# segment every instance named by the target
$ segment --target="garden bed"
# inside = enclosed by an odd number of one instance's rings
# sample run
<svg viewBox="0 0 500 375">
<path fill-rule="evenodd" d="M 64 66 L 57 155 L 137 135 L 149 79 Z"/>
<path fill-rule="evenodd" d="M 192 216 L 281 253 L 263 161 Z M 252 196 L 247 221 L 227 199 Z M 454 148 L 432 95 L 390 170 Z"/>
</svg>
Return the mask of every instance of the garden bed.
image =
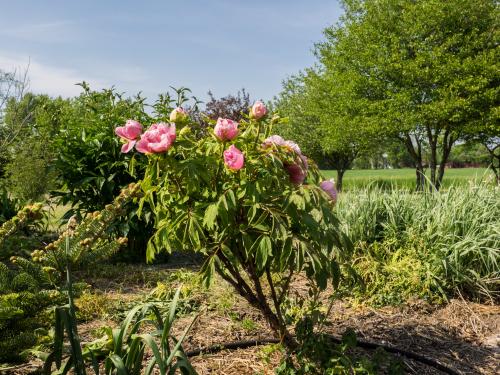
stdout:
<svg viewBox="0 0 500 375">
<path fill-rule="evenodd" d="M 456 299 L 444 305 L 436 306 L 417 300 L 395 307 L 384 307 L 378 308 L 354 306 L 346 302 L 336 302 L 326 326 L 326 331 L 338 337 L 348 328 L 353 328 L 358 335 L 358 339 L 388 345 L 416 353 L 437 361 L 460 373 L 469 374 L 497 374 L 500 355 L 498 343 L 500 332 L 500 306 L 478 304 Z M 222 280 L 218 279 L 208 292 L 201 289 L 192 290 L 181 305 L 184 312 L 176 323 L 179 333 L 197 312 L 200 316 L 185 341 L 184 348 L 188 351 L 228 342 L 269 338 L 271 333 L 260 314 L 239 297 Z M 174 287 L 183 279 L 188 280 L 196 266 L 189 266 L 190 259 L 174 258 L 169 266 L 124 266 L 98 270 L 90 277 L 93 287 L 92 292 L 108 302 L 106 309 L 98 309 L 96 304 L 81 306 L 92 319 L 78 325 L 83 342 L 99 338 L 99 327 L 107 324 L 116 325 L 125 310 L 135 302 L 149 298 L 153 289 L 158 286 L 157 281 Z M 191 358 L 193 365 L 200 374 L 272 374 L 281 359 L 281 353 L 277 346 L 264 345 L 249 348 L 206 354 Z M 401 356 L 408 373 L 421 374 L 440 374 L 438 370 Z M 30 363 L 10 369 L 7 373 L 18 374 L 27 374 L 37 370 L 41 365 L 40 361 L 33 359 Z M 358 349 L 355 353 L 369 357 L 373 355 L 373 350 Z M 298 280 L 293 284 L 294 289 L 300 291 L 302 283 Z"/>
</svg>

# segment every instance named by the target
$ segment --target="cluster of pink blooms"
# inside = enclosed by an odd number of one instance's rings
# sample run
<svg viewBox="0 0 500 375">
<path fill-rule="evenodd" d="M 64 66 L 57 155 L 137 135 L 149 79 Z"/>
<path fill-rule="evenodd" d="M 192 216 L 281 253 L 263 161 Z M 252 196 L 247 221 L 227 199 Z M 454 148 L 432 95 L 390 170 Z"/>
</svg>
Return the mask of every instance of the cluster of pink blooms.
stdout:
<svg viewBox="0 0 500 375">
<path fill-rule="evenodd" d="M 115 133 L 126 142 L 121 149 L 122 153 L 127 153 L 135 147 L 138 152 L 149 154 L 166 152 L 173 144 L 176 138 L 176 123 L 185 122 L 188 118 L 187 112 L 179 107 L 173 110 L 170 115 L 171 124 L 163 123 L 154 123 L 143 133 L 143 126 L 135 120 L 128 120 L 125 125 L 116 128 Z M 294 141 L 284 140 L 280 135 L 274 135 L 267 138 L 262 145 L 263 148 L 276 147 L 283 147 L 296 155 L 294 163 L 286 163 L 285 167 L 293 184 L 299 185 L 303 183 L 306 177 L 308 169 L 307 157 L 303 155 L 298 145 Z M 238 122 L 228 119 L 219 118 L 214 129 L 215 136 L 222 142 L 231 141 L 239 135 Z M 243 153 L 233 144 L 223 152 L 224 162 L 228 169 L 235 171 L 242 169 L 245 161 Z M 261 101 L 256 101 L 250 110 L 250 117 L 259 120 L 267 114 L 267 109 Z M 333 179 L 324 181 L 319 185 L 334 202 L 337 198 L 337 193 Z"/>
<path fill-rule="evenodd" d="M 148 130 L 142 133 L 143 126 L 140 123 L 134 120 L 128 120 L 124 126 L 118 127 L 115 129 L 115 133 L 127 142 L 121 148 L 122 153 L 127 153 L 135 146 L 136 150 L 142 153 L 159 153 L 167 151 L 172 145 L 176 138 L 175 128 L 175 124 L 159 123 L 151 125 Z"/>
<path fill-rule="evenodd" d="M 306 177 L 308 168 L 308 164 L 307 157 L 303 155 L 301 151 L 299 146 L 293 141 L 285 140 L 279 135 L 273 135 L 266 139 L 262 145 L 264 148 L 268 148 L 274 146 L 282 147 L 296 154 L 295 163 L 286 163 L 284 168 L 288 171 L 290 178 L 291 182 L 298 185 L 302 184 Z"/>
</svg>

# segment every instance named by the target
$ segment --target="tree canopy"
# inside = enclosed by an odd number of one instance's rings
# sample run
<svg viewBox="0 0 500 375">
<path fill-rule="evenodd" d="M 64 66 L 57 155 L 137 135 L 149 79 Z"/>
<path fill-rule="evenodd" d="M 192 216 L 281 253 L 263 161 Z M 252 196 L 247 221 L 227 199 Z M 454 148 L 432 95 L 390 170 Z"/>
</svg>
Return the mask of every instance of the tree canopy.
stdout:
<svg viewBox="0 0 500 375">
<path fill-rule="evenodd" d="M 412 157 L 417 171 L 417 186 L 424 187 L 424 152 L 428 151 L 432 185 L 439 188 L 452 146 L 467 134 L 485 128 L 494 132 L 498 130 L 499 58 L 498 6 L 495 0 L 414 1 L 408 0 L 347 0 L 343 2 L 345 13 L 339 24 L 324 30 L 325 40 L 316 45 L 317 65 L 298 77 L 304 87 L 299 95 L 307 94 L 309 111 L 314 113 L 322 131 L 319 142 L 323 151 L 348 149 L 354 151 L 381 137 L 394 137 L 403 143 Z M 288 92 L 288 81 L 283 92 Z"/>
</svg>

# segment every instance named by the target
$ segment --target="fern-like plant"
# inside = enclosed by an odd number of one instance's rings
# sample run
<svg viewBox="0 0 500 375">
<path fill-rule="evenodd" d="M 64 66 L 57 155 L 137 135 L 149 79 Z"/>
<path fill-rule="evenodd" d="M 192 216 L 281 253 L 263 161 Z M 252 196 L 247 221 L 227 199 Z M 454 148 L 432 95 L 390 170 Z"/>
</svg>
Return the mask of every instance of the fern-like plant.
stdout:
<svg viewBox="0 0 500 375">
<path fill-rule="evenodd" d="M 17 212 L 17 214 L 8 220 L 3 223 L 0 227 L 0 258 L 4 258 L 6 254 L 7 246 L 4 245 L 7 239 L 15 234 L 22 229 L 29 225 L 37 222 L 43 217 L 42 204 L 37 203 L 25 207 L 21 210 Z"/>
<path fill-rule="evenodd" d="M 49 307 L 62 302 L 63 294 L 53 289 L 46 275 L 40 266 L 26 259 L 18 257 L 14 261 L 13 267 L 8 267 L 5 263 L 0 263 L 0 362 L 16 362 L 24 359 L 26 350 L 36 344 L 37 339 L 35 330 L 46 326 L 48 311 Z"/>
<path fill-rule="evenodd" d="M 33 260 L 42 264 L 49 270 L 55 271 L 58 275 L 63 276 L 66 272 L 66 266 L 69 265 L 71 269 L 81 269 L 108 259 L 119 250 L 122 245 L 126 244 L 127 239 L 123 237 L 117 238 L 113 236 L 111 228 L 118 217 L 125 213 L 125 205 L 140 195 L 140 187 L 135 184 L 130 184 L 127 188 L 123 189 L 120 194 L 112 203 L 107 205 L 102 211 L 91 213 L 78 224 L 75 217 L 70 219 L 67 229 L 61 234 L 57 240 L 49 244 L 43 250 L 35 250 L 32 254 Z"/>
</svg>

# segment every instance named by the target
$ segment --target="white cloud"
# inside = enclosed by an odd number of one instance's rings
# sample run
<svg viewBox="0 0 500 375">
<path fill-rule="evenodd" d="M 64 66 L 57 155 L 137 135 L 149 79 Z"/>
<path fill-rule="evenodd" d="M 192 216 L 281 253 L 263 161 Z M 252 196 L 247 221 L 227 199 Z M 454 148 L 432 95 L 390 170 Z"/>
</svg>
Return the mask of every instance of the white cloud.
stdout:
<svg viewBox="0 0 500 375">
<path fill-rule="evenodd" d="M 11 71 L 15 70 L 23 72 L 28 67 L 29 90 L 36 93 L 45 93 L 54 96 L 59 96 L 68 97 L 78 95 L 81 91 L 81 87 L 74 85 L 84 80 L 90 84 L 92 88 L 98 89 L 111 86 L 109 83 L 96 79 L 91 78 L 74 69 L 43 64 L 35 60 L 25 56 L 11 56 L 7 57 L 4 53 L 0 53 L 0 69 L 7 71 Z"/>
<path fill-rule="evenodd" d="M 71 21 L 52 21 L 54 22 L 49 22 L 34 24 L 26 23 L 19 26 L 0 29 L 0 36 L 5 37 L 25 40 L 27 41 L 47 43 L 53 43 L 66 42 L 74 39 L 76 36 L 71 27 L 74 23 Z"/>
</svg>

